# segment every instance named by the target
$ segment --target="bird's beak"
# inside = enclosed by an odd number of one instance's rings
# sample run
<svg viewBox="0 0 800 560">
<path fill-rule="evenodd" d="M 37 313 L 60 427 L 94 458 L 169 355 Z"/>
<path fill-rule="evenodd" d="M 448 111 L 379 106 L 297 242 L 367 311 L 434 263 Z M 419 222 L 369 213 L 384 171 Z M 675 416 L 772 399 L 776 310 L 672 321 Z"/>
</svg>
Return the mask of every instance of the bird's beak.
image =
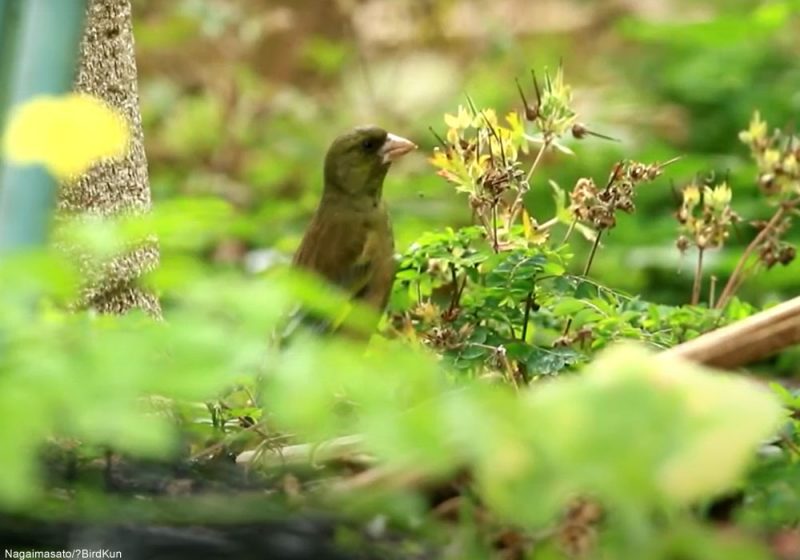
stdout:
<svg viewBox="0 0 800 560">
<path fill-rule="evenodd" d="M 379 155 L 381 155 L 384 164 L 390 163 L 395 161 L 404 155 L 416 149 L 417 145 L 405 138 L 389 133 L 386 140 L 379 150 Z"/>
</svg>

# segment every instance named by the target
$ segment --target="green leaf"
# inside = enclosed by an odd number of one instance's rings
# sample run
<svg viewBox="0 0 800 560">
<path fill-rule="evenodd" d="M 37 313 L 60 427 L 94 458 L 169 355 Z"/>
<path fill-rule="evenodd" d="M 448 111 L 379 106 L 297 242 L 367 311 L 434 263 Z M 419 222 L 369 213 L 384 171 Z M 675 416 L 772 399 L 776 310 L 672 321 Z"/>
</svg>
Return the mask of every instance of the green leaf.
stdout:
<svg viewBox="0 0 800 560">
<path fill-rule="evenodd" d="M 557 317 L 561 317 L 574 314 L 583 309 L 585 306 L 584 302 L 579 299 L 569 297 L 565 297 L 560 299 L 551 312 Z"/>
<path fill-rule="evenodd" d="M 560 372 L 567 367 L 578 362 L 581 354 L 569 348 L 556 348 L 550 349 L 538 348 L 534 348 L 527 357 L 526 364 L 530 375 L 552 375 Z"/>
</svg>

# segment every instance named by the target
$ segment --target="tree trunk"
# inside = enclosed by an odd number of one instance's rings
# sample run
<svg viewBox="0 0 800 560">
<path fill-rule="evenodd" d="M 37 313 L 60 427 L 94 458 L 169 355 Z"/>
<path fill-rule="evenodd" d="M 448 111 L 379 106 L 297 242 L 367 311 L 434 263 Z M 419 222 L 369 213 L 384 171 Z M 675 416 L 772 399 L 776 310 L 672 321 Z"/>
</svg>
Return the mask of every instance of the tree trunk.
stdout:
<svg viewBox="0 0 800 560">
<path fill-rule="evenodd" d="M 128 121 L 132 133 L 128 156 L 115 161 L 98 164 L 75 183 L 60 189 L 59 212 L 62 217 L 73 219 L 84 217 L 109 217 L 149 212 L 151 202 L 139 104 L 130 0 L 88 0 L 86 24 L 81 44 L 80 60 L 74 90 L 96 96 L 118 110 Z M 159 251 L 155 238 L 141 240 L 123 254 L 101 263 L 96 261 L 77 248 L 68 249 L 78 260 L 86 279 L 79 304 L 83 308 L 92 308 L 105 313 L 123 313 L 132 309 L 141 309 L 153 316 L 160 317 L 161 311 L 157 297 L 136 285 L 139 278 L 156 267 L 159 259 Z"/>
</svg>

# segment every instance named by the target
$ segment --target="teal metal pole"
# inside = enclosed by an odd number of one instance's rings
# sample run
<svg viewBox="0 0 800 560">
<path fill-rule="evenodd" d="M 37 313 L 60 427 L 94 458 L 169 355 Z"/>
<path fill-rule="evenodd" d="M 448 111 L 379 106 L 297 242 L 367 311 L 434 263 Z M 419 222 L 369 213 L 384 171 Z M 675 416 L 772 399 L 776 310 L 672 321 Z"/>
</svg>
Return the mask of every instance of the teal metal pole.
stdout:
<svg viewBox="0 0 800 560">
<path fill-rule="evenodd" d="M 3 131 L 8 105 L 8 96 L 10 92 L 9 82 L 11 78 L 11 71 L 16 50 L 17 32 L 19 25 L 22 3 L 18 0 L 0 0 L 0 131 Z"/>
<path fill-rule="evenodd" d="M 3 33 L 2 42 L 6 43 L 6 29 L 15 35 L 10 67 L 2 73 L 9 77 L 0 83 L 5 88 L 2 97 L 6 102 L 0 109 L 5 112 L 38 95 L 61 94 L 70 91 L 74 78 L 85 14 L 86 0 L 0 0 L 0 23 Z M 0 254 L 38 246 L 46 241 L 55 200 L 57 184 L 53 177 L 38 165 L 19 166 L 3 160 L 0 170 Z"/>
</svg>

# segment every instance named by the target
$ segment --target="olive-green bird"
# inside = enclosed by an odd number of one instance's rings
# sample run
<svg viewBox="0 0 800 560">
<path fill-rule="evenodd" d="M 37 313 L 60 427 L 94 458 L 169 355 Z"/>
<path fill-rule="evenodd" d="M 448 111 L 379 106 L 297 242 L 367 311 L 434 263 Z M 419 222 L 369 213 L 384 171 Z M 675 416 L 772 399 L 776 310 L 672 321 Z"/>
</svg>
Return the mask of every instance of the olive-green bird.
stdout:
<svg viewBox="0 0 800 560">
<path fill-rule="evenodd" d="M 324 170 L 324 186 L 321 200 L 293 260 L 293 265 L 313 272 L 351 294 L 353 298 L 372 306 L 379 314 L 385 309 L 391 290 L 395 273 L 393 232 L 388 212 L 382 197 L 384 180 L 392 163 L 417 147 L 414 143 L 376 126 L 361 126 L 341 135 L 333 141 L 325 157 Z"/>
</svg>

